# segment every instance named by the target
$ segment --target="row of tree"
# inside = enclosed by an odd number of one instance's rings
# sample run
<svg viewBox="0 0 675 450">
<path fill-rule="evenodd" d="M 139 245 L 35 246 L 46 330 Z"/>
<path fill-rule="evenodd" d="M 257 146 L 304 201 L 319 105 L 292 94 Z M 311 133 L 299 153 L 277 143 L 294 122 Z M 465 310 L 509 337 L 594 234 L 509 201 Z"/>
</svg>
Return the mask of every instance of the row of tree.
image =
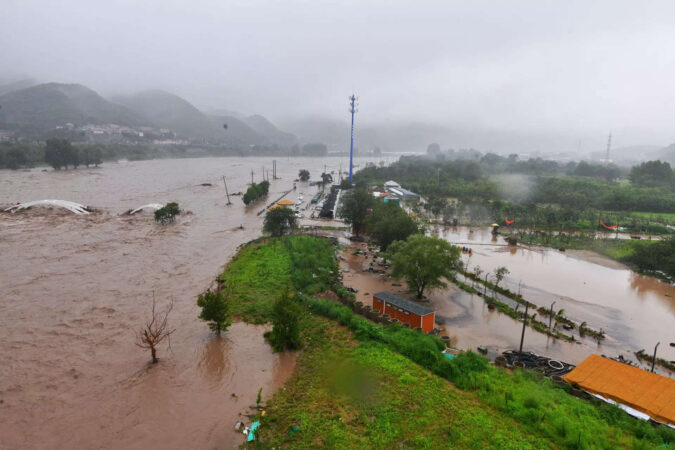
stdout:
<svg viewBox="0 0 675 450">
<path fill-rule="evenodd" d="M 242 199 L 245 205 L 249 205 L 251 203 L 268 194 L 270 183 L 266 180 L 259 183 L 254 183 L 250 185 L 246 192 L 242 197 Z"/>
<path fill-rule="evenodd" d="M 46 140 L 44 160 L 56 170 L 67 169 L 69 165 L 76 169 L 80 165 L 86 165 L 88 168 L 91 164 L 97 166 L 102 163 L 102 154 L 99 148 L 93 147 L 85 147 L 80 149 L 72 145 L 68 140 L 55 138 Z"/>
<path fill-rule="evenodd" d="M 0 142 L 0 168 L 10 169 L 14 170 L 24 168 L 30 168 L 45 164 L 49 165 L 55 168 L 61 168 L 98 165 L 107 160 L 115 160 L 125 158 L 130 160 L 147 159 L 160 156 L 158 150 L 147 146 L 84 144 L 75 144 L 65 139 L 50 139 L 42 143 L 26 142 Z"/>
</svg>

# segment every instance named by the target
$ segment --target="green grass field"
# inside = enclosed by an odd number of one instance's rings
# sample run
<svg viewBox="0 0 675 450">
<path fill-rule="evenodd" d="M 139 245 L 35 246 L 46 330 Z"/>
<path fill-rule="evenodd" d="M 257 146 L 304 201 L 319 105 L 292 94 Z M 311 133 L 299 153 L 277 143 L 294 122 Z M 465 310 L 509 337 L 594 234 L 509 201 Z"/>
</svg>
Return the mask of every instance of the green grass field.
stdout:
<svg viewBox="0 0 675 450">
<path fill-rule="evenodd" d="M 633 217 L 636 217 L 646 219 L 659 221 L 663 221 L 669 224 L 675 224 L 675 213 L 662 213 L 640 212 L 633 212 L 629 214 Z"/>
</svg>

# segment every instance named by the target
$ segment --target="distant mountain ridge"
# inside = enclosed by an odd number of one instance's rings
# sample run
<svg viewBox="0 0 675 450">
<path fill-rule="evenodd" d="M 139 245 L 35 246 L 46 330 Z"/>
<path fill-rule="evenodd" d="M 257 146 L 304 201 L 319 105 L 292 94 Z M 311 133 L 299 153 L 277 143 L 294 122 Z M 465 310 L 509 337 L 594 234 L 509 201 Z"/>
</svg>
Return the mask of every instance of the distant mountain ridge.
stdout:
<svg viewBox="0 0 675 450">
<path fill-rule="evenodd" d="M 137 126 L 148 125 L 147 121 L 123 106 L 112 103 L 106 100 L 94 91 L 84 86 L 77 84 L 46 83 L 12 91 L 0 96 L 0 127 L 14 128 L 24 126 L 51 128 L 69 123 L 76 125 L 111 123 L 129 126 Z"/>
<path fill-rule="evenodd" d="M 232 115 L 207 115 L 179 96 L 159 90 L 149 90 L 132 95 L 120 96 L 107 100 L 94 91 L 80 84 L 47 83 L 35 85 L 29 80 L 0 85 L 0 129 L 19 130 L 28 128 L 46 131 L 69 124 L 76 126 L 110 124 L 133 127 L 167 128 L 181 137 L 212 143 L 240 145 L 273 145 L 290 146 L 296 142 L 295 136 L 280 130 L 265 118 L 261 116 L 239 118 Z"/>
</svg>

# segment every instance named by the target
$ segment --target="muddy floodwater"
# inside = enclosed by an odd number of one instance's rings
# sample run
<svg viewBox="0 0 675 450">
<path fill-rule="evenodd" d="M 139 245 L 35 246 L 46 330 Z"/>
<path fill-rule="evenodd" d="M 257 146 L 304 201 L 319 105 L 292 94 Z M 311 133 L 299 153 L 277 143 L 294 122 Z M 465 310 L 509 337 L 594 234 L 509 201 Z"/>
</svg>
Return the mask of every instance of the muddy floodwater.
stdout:
<svg viewBox="0 0 675 450">
<path fill-rule="evenodd" d="M 598 353 L 613 357 L 620 355 L 639 363 L 632 352 L 645 348 L 650 354 L 657 342 L 661 342 L 658 356 L 668 360 L 675 360 L 675 350 L 667 344 L 675 340 L 675 287 L 651 277 L 639 275 L 620 264 L 590 252 L 566 252 L 534 247 L 508 247 L 502 238 L 493 236 L 489 228 L 437 227 L 430 232 L 453 243 L 472 249 L 472 256 L 463 253 L 462 258 L 471 270 L 476 265 L 493 274 L 497 267 L 506 266 L 511 273 L 501 283 L 516 292 L 520 289 L 524 297 L 535 304 L 549 307 L 555 301 L 554 311 L 564 309 L 566 315 L 578 323 L 586 322 L 589 327 L 606 331 L 607 339 L 600 344 L 588 337 L 580 337 L 577 330 L 573 332 L 561 329 L 564 333 L 573 333 L 579 343 L 570 343 L 541 334 L 528 327 L 525 333 L 524 350 L 578 364 L 591 353 Z M 426 305 L 435 310 L 437 327 L 450 337 L 452 345 L 462 349 L 475 349 L 479 346 L 486 346 L 491 357 L 506 349 L 518 349 L 523 324 L 496 310 L 489 310 L 481 297 L 464 292 L 452 283 L 448 288 L 432 292 Z M 366 244 L 351 244 L 342 254 L 341 267 L 350 271 L 343 272 L 344 284 L 358 288 L 357 299 L 367 305 L 372 305 L 372 294 L 381 290 L 387 290 L 411 299 L 404 281 L 397 282 L 386 275 L 364 272 L 372 263 L 375 269 L 382 269 L 373 258 L 373 254 L 361 255 L 353 254 L 356 249 L 367 251 Z M 658 370 L 662 375 L 673 376 L 667 370 Z M 544 316 L 538 315 L 539 320 L 546 321 Z"/>
<path fill-rule="evenodd" d="M 661 342 L 659 356 L 668 360 L 675 360 L 675 350 L 667 344 L 675 341 L 675 287 L 651 277 L 641 275 L 614 261 L 591 252 L 575 251 L 561 252 L 557 250 L 526 246 L 508 247 L 502 237 L 493 236 L 489 228 L 450 228 L 438 227 L 432 231 L 445 240 L 472 248 L 472 256 L 465 254 L 461 257 L 470 270 L 477 265 L 485 271 L 492 273 L 500 266 L 506 266 L 510 272 L 502 283 L 514 292 L 521 291 L 524 298 L 540 306 L 550 307 L 555 301 L 554 310 L 564 309 L 566 315 L 578 323 L 586 322 L 589 327 L 606 331 L 607 339 L 600 346 L 590 338 L 581 338 L 582 344 L 570 344 L 549 338 L 530 329 L 526 331 L 525 347 L 578 363 L 591 352 L 604 353 L 610 356 L 622 355 L 634 359 L 633 352 L 644 348 L 650 355 L 657 342 Z M 437 293 L 433 297 L 437 304 L 445 306 L 438 314 L 456 332 L 458 340 L 477 345 L 512 346 L 519 344 L 520 324 L 508 317 L 488 310 L 481 299 L 459 290 L 452 290 L 444 295 Z"/>
<path fill-rule="evenodd" d="M 240 197 L 232 197 L 232 205 L 227 207 L 222 178 L 225 174 L 230 192 L 245 191 L 253 170 L 255 182 L 260 182 L 263 165 L 271 174 L 272 158 L 207 158 L 107 163 L 98 168 L 63 171 L 0 171 L 0 204 L 46 199 L 72 200 L 100 210 L 86 217 L 53 210 L 36 209 L 16 214 L 0 214 L 0 420 L 0 448 L 228 448 L 243 443 L 243 436 L 232 429 L 240 414 L 248 413 L 261 386 L 265 399 L 284 383 L 294 368 L 295 354 L 273 354 L 263 339 L 263 328 L 236 322 L 221 339 L 213 337 L 204 323 L 199 320 L 195 297 L 209 286 L 240 244 L 259 236 L 263 217 L 256 214 L 266 202 L 245 208 Z M 153 291 L 161 308 L 171 298 L 176 302 L 169 323 L 177 330 L 171 338 L 171 348 L 161 346 L 159 364 L 148 369 L 149 353 L 134 346 L 135 333 L 149 313 Z M 272 181 L 267 203 L 291 188 L 300 168 L 306 168 L 316 180 L 327 164 L 327 170 L 339 171 L 340 159 L 277 159 L 278 180 Z M 156 226 L 151 215 L 123 216 L 122 212 L 149 203 L 163 203 L 176 200 L 187 213 L 168 226 Z M 307 202 L 317 189 L 300 183 L 290 197 L 303 192 Z"/>
</svg>

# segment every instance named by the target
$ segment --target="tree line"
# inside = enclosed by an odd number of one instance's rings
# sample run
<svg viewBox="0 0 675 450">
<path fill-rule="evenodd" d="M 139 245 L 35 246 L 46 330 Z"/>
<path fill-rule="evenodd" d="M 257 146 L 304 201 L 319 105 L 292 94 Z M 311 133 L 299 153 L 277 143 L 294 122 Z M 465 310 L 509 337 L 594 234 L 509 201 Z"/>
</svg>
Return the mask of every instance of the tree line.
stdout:
<svg viewBox="0 0 675 450">
<path fill-rule="evenodd" d="M 488 158 L 489 154 L 476 160 L 449 160 L 441 158 L 414 157 L 403 157 L 397 162 L 387 167 L 368 166 L 356 174 L 356 180 L 371 184 L 380 183 L 392 179 L 425 196 L 457 199 L 466 204 L 487 201 L 503 201 L 516 205 L 539 204 L 554 205 L 561 208 L 661 212 L 675 212 L 675 189 L 673 185 L 673 171 L 668 163 L 650 162 L 634 167 L 624 180 L 607 181 L 601 170 L 587 169 L 593 165 L 586 163 L 570 163 L 563 165 L 554 161 L 535 159 L 525 161 L 497 156 Z M 512 174 L 523 174 L 515 179 Z M 582 177 L 579 173 L 590 175 Z"/>
</svg>

